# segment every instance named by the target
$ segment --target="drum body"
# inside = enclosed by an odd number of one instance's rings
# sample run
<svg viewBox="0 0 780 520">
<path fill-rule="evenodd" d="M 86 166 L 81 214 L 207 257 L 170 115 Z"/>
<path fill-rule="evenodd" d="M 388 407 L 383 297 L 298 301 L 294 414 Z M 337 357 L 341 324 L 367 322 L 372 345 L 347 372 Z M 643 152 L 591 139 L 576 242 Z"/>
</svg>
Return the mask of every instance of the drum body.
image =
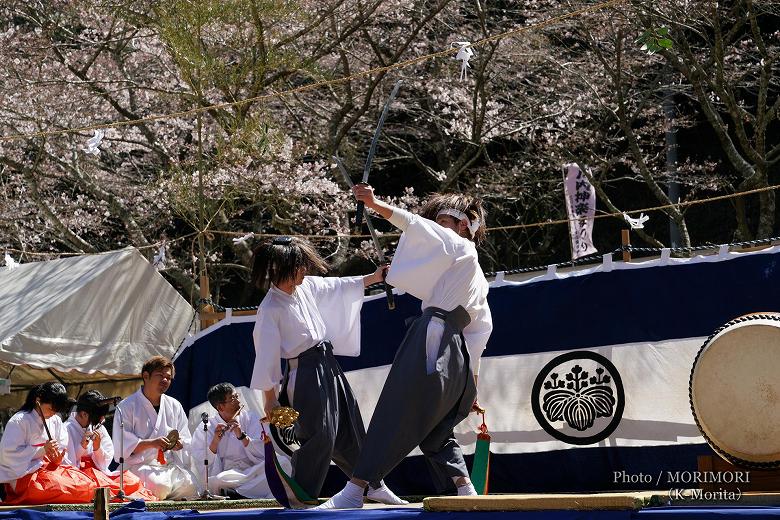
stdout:
<svg viewBox="0 0 780 520">
<path fill-rule="evenodd" d="M 750 468 L 765 469 L 780 467 L 780 314 L 773 313 L 749 314 L 735 319 L 717 330 L 703 345 L 697 355 L 692 368 L 689 383 L 689 399 L 696 423 L 705 439 L 718 454 L 733 464 Z"/>
</svg>

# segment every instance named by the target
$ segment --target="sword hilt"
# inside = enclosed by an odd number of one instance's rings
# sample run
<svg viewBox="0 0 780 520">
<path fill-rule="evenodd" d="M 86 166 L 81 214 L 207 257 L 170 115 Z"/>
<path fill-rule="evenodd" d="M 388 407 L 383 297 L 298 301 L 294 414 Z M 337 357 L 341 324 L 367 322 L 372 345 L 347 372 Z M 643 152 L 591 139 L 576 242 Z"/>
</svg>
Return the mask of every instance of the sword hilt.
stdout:
<svg viewBox="0 0 780 520">
<path fill-rule="evenodd" d="M 362 226 L 363 214 L 365 205 L 363 201 L 358 201 L 357 204 L 355 223 L 356 230 L 359 232 L 361 230 Z"/>
<path fill-rule="evenodd" d="M 395 308 L 394 295 L 392 291 L 392 287 L 389 284 L 385 283 L 385 289 L 387 301 L 388 309 L 390 310 L 394 310 Z"/>
<path fill-rule="evenodd" d="M 387 270 L 386 268 L 382 274 L 382 275 L 387 302 L 388 308 L 390 310 L 394 310 L 395 306 L 394 295 L 392 291 L 392 287 L 386 282 Z"/>
<path fill-rule="evenodd" d="M 355 228 L 358 235 L 362 229 L 363 221 L 363 216 L 365 209 L 365 203 L 362 201 L 358 201 L 357 206 L 355 220 Z M 367 183 L 361 182 L 356 185 L 367 186 Z"/>
</svg>

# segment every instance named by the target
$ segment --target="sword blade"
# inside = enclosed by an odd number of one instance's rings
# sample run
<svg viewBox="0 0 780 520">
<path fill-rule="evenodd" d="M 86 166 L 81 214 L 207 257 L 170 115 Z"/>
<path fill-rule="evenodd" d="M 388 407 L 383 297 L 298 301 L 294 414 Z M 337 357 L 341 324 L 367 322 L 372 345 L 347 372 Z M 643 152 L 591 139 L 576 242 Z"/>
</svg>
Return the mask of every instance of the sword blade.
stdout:
<svg viewBox="0 0 780 520">
<path fill-rule="evenodd" d="M 370 216 L 366 212 L 365 216 L 365 220 L 375 248 L 377 253 L 380 264 L 386 264 L 386 258 L 384 254 Z M 351 189 L 354 185 L 342 162 L 338 156 L 334 154 L 333 158 L 346 183 Z M 392 287 L 384 281 L 384 286 L 388 307 L 391 311 L 395 308 L 394 295 L 392 292 Z"/>
<path fill-rule="evenodd" d="M 366 223 L 373 243 L 376 249 L 380 263 L 385 263 L 386 261 L 384 254 L 370 216 L 366 212 L 365 217 Z M 331 157 L 336 163 L 339 170 L 350 189 L 354 186 L 354 184 L 339 157 L 335 155 Z"/>
<path fill-rule="evenodd" d="M 368 184 L 369 173 L 373 160 L 376 148 L 390 105 L 395 98 L 403 80 L 398 80 L 395 84 L 391 93 L 383 108 L 381 115 L 374 133 L 366 160 L 362 180 L 362 184 Z M 359 231 L 362 226 L 362 219 L 364 212 L 364 203 L 359 201 L 357 204 L 355 220 L 355 226 Z"/>
<path fill-rule="evenodd" d="M 397 95 L 399 89 L 402 82 L 402 80 L 397 80 L 384 106 L 373 137 L 369 150 L 363 172 L 362 183 L 367 184 L 371 165 L 372 164 L 376 148 L 390 106 Z"/>
</svg>

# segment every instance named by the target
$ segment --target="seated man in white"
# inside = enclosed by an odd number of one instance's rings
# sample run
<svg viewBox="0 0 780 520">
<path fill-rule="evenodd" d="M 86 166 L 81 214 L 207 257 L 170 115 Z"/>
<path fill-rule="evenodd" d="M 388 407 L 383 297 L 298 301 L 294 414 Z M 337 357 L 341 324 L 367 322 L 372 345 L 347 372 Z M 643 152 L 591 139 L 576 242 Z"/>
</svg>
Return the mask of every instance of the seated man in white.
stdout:
<svg viewBox="0 0 780 520">
<path fill-rule="evenodd" d="M 264 464 L 264 446 L 261 434 L 260 418 L 254 413 L 243 408 L 239 395 L 230 383 L 221 383 L 211 388 L 206 397 L 219 414 L 209 419 L 206 432 L 203 423 L 199 423 L 194 432 L 191 451 L 194 471 L 200 480 L 205 480 L 204 462 L 208 459 L 209 491 L 226 495 L 232 498 L 273 498 L 267 482 Z M 291 470 L 290 461 L 285 457 L 278 457 L 279 462 L 288 474 Z"/>
<path fill-rule="evenodd" d="M 174 377 L 174 367 L 170 360 L 159 355 L 149 359 L 142 368 L 143 387 L 119 404 L 120 413 L 115 413 L 113 427 L 113 444 L 116 450 L 115 459 L 119 462 L 120 453 L 124 458 L 126 467 L 139 477 L 147 488 L 160 500 L 188 499 L 197 497 L 194 477 L 189 470 L 189 448 L 191 439 L 187 417 L 180 403 L 172 397 L 165 395 Z M 178 440 L 171 442 L 174 430 L 178 431 Z M 124 435 L 122 439 L 120 424 L 124 419 Z"/>
</svg>

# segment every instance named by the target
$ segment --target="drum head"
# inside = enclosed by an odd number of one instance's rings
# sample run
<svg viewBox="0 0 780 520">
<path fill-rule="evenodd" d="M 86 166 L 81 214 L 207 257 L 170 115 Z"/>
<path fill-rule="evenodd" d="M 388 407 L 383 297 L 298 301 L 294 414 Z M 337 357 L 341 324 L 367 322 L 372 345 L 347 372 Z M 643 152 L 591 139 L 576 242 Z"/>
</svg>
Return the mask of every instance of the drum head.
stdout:
<svg viewBox="0 0 780 520">
<path fill-rule="evenodd" d="M 780 466 L 780 314 L 753 314 L 736 319 L 720 328 L 700 349 L 691 372 L 689 394 L 692 410 L 698 426 L 708 443 L 722 456 L 733 463 L 749 467 L 768 468 Z"/>
</svg>

